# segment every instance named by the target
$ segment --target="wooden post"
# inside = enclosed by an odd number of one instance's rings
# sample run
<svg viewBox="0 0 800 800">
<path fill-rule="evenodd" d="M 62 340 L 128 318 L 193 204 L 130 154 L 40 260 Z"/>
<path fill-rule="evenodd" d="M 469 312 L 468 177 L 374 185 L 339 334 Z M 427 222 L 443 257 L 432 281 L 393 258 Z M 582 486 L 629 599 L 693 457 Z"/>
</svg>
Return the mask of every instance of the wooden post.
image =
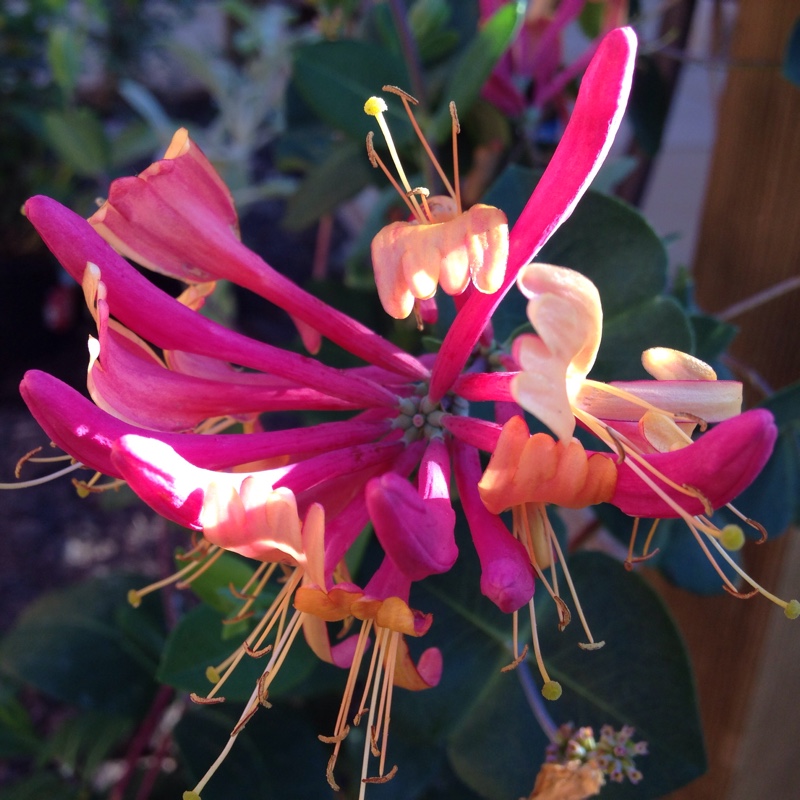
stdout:
<svg viewBox="0 0 800 800">
<path fill-rule="evenodd" d="M 694 269 L 699 305 L 709 312 L 720 312 L 784 280 L 800 274 L 800 89 L 782 78 L 779 66 L 790 29 L 800 14 L 800 0 L 741 0 L 731 56 L 732 61 L 720 111 L 719 124 Z M 780 610 L 760 597 L 744 602 L 727 596 L 703 600 L 662 584 L 664 594 L 684 632 L 696 671 L 710 759 L 709 774 L 670 796 L 670 800 L 744 800 L 793 796 L 800 781 L 800 765 L 795 746 L 800 715 L 796 692 L 800 647 L 800 628 L 786 620 Z M 800 379 L 800 291 L 796 290 L 731 320 L 742 329 L 731 351 L 745 381 L 756 375 L 774 389 Z M 747 549 L 745 563 L 751 575 L 768 587 L 781 588 L 791 597 L 800 595 L 800 547 L 785 538 Z"/>
</svg>

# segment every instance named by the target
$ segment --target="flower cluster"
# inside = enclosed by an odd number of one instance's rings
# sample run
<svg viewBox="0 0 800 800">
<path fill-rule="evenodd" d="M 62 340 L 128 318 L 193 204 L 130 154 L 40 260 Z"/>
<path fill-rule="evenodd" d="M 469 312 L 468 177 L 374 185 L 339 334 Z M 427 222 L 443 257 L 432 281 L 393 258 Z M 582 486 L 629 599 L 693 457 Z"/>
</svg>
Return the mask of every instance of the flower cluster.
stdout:
<svg viewBox="0 0 800 800">
<path fill-rule="evenodd" d="M 601 770 L 616 782 L 621 782 L 626 778 L 635 784 L 642 780 L 642 773 L 635 767 L 634 760 L 635 756 L 648 754 L 647 742 L 641 741 L 634 742 L 632 738 L 635 732 L 631 726 L 624 726 L 618 732 L 608 725 L 602 727 L 599 742 L 595 738 L 593 729 L 589 727 L 575 728 L 574 724 L 568 723 L 559 727 L 552 743 L 547 747 L 545 762 L 567 764 L 571 762 L 587 763 L 592 760 L 596 761 Z"/>
<path fill-rule="evenodd" d="M 417 358 L 293 284 L 241 243 L 232 196 L 186 131 L 178 131 L 165 157 L 137 176 L 114 181 L 105 204 L 87 221 L 45 196 L 29 199 L 24 212 L 71 276 L 81 284 L 98 333 L 92 341 L 88 385 L 94 404 L 50 375 L 29 371 L 21 385 L 22 396 L 45 432 L 79 465 L 125 483 L 161 515 L 195 532 L 195 546 L 175 580 L 187 585 L 228 550 L 260 563 L 249 581 L 235 590 L 242 603 L 234 621 L 262 611 L 246 639 L 225 661 L 207 671 L 214 687 L 199 702 L 218 702 L 227 676 L 244 657 L 268 657 L 264 670 L 220 759 L 258 707 L 268 705 L 269 688 L 300 632 L 318 658 L 349 670 L 340 712 L 328 742 L 334 746 L 327 779 L 336 788 L 334 765 L 356 703 L 355 723 L 368 716 L 361 785 L 388 780 L 387 745 L 394 686 L 419 691 L 437 685 L 444 664 L 437 648 L 427 648 L 414 663 L 405 638 L 425 636 L 434 619 L 409 605 L 413 583 L 451 569 L 458 558 L 451 485 L 454 481 L 481 565 L 480 592 L 514 618 L 512 666 L 528 654 L 517 640 L 517 613 L 527 607 L 545 697 L 555 699 L 562 688 L 549 677 L 537 640 L 533 596 L 537 580 L 555 600 L 561 626 L 570 620 L 556 581 L 555 561 L 565 562 L 546 511 L 548 503 L 577 508 L 608 501 L 633 517 L 683 517 L 703 548 L 713 547 L 724 556 L 737 531 L 715 527 L 710 515 L 751 483 L 771 453 L 776 433 L 771 416 L 763 411 L 740 412 L 742 389 L 684 354 L 658 350 L 645 354 L 645 365 L 656 380 L 606 385 L 588 379 L 600 341 L 602 314 L 598 293 L 589 280 L 570 270 L 530 262 L 576 204 L 596 173 L 620 123 L 630 86 L 636 40 L 629 29 L 616 29 L 606 36 L 589 66 L 568 128 L 546 172 L 510 232 L 503 212 L 486 205 L 463 210 L 457 191 L 437 202 L 400 179 L 415 219 L 384 229 L 372 245 L 379 296 L 391 316 L 428 318 L 438 286 L 455 297 L 458 313 L 435 358 Z M 264 297 L 290 316 L 312 355 L 326 338 L 364 361 L 361 367 L 335 369 L 314 358 L 257 342 L 197 313 L 219 279 L 228 279 Z M 536 333 L 522 336 L 502 358 L 503 372 L 490 368 L 491 316 L 504 296 L 517 285 L 529 300 L 527 313 Z M 349 573 L 344 558 L 368 523 L 383 551 L 382 565 L 360 586 Z M 286 409 L 337 412 L 336 421 L 276 431 L 262 430 L 262 414 Z M 188 287 L 177 299 L 158 289 L 126 260 L 181 280 Z M 596 436 L 601 451 L 587 451 L 572 435 L 577 423 Z M 469 415 L 473 400 L 495 403 L 495 423 Z M 535 415 L 553 434 L 529 434 L 523 410 Z M 355 694 L 359 671 L 370 650 L 364 694 Z M 267 607 L 257 601 L 270 581 L 277 589 Z M 198 797 L 220 760 L 186 797 Z M 598 646 L 574 597 L 591 649 Z M 800 606 L 772 598 L 795 617 Z M 380 101 L 368 105 L 383 126 Z M 692 431 L 720 423 L 694 441 Z M 242 426 L 240 436 L 224 432 L 232 425 Z M 512 510 L 511 530 L 500 514 Z"/>
</svg>

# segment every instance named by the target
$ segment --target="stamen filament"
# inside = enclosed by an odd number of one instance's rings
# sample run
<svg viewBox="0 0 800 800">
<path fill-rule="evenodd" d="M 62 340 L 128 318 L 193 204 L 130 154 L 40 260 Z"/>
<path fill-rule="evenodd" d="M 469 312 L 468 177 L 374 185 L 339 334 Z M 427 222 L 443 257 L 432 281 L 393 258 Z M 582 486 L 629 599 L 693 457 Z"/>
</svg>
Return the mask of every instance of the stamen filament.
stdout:
<svg viewBox="0 0 800 800">
<path fill-rule="evenodd" d="M 410 100 L 413 100 L 416 105 L 417 102 L 411 96 L 392 86 L 383 86 L 381 90 L 390 92 L 399 96 L 403 104 L 407 114 L 416 133 L 431 162 L 442 180 L 447 191 L 454 200 L 456 200 L 456 193 L 440 164 L 433 152 L 427 140 L 418 124 L 410 107 Z M 460 214 L 460 204 L 458 208 Z"/>
<path fill-rule="evenodd" d="M 558 557 L 564 571 L 565 578 L 569 587 L 571 595 L 575 604 L 577 612 L 585 632 L 589 640 L 590 645 L 580 644 L 585 649 L 594 649 L 602 646 L 605 642 L 595 642 L 592 635 L 584 615 L 581 604 L 565 559 L 561 548 L 554 534 L 551 538 L 552 543 L 557 552 Z"/>
<path fill-rule="evenodd" d="M 366 141 L 368 157 L 373 167 L 380 167 L 389 181 L 408 207 L 413 216 L 420 222 L 426 222 L 417 204 L 399 184 L 379 156 L 374 148 L 373 141 L 374 134 L 371 130 L 367 135 Z"/>
<path fill-rule="evenodd" d="M 208 549 L 206 559 L 193 561 L 174 574 L 138 590 L 131 590 L 128 595 L 128 601 L 135 606 L 139 605 L 142 597 L 174 583 L 179 583 L 185 576 L 198 569 L 204 570 L 218 559 L 225 550 L 212 544 Z M 183 582 L 183 589 L 198 575 L 194 575 Z"/>
<path fill-rule="evenodd" d="M 54 473 L 34 479 L 12 483 L 0 483 L 0 490 L 12 490 L 29 488 L 47 483 L 77 470 L 86 468 L 81 462 L 76 463 L 62 469 Z"/>
<path fill-rule="evenodd" d="M 558 695 L 551 697 L 547 697 L 547 699 L 556 699 L 560 694 L 560 685 L 551 679 L 544 664 L 539 643 L 534 603 L 533 597 L 528 603 L 531 626 L 531 632 L 535 659 L 541 676 L 546 687 L 556 685 L 559 690 Z"/>
<path fill-rule="evenodd" d="M 462 213 L 458 151 L 457 144 L 457 137 L 460 132 L 460 124 L 458 118 L 456 106 L 454 101 L 450 101 L 449 107 L 452 123 L 452 149 L 453 171 L 453 181 L 455 188 L 455 198 L 457 213 Z"/>
<path fill-rule="evenodd" d="M 785 610 L 791 601 L 784 601 L 774 595 L 759 584 L 737 564 L 721 544 L 713 537 L 709 537 L 712 544 L 717 550 L 723 558 L 734 570 L 741 578 L 769 600 Z"/>
</svg>

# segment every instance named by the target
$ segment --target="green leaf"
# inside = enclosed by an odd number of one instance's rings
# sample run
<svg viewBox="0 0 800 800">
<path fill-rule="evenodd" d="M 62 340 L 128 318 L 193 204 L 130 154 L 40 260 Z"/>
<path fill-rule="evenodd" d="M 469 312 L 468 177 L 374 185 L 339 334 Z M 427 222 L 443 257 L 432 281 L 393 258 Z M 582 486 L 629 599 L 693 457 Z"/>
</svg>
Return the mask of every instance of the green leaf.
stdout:
<svg viewBox="0 0 800 800">
<path fill-rule="evenodd" d="M 333 149 L 325 161 L 318 166 L 311 169 L 294 194 L 289 198 L 283 222 L 288 229 L 294 231 L 302 230 L 317 222 L 322 215 L 332 212 L 345 201 L 352 197 L 371 182 L 373 173 L 363 142 L 344 142 Z"/>
<path fill-rule="evenodd" d="M 433 117 L 427 131 L 433 141 L 440 142 L 449 136 L 451 129 L 450 102 L 455 101 L 459 114 L 466 114 L 477 99 L 483 86 L 496 63 L 513 41 L 524 12 L 524 3 L 511 2 L 499 9 L 479 30 L 474 38 L 461 52 L 449 72 L 449 77 L 442 94 L 442 105 Z"/>
<path fill-rule="evenodd" d="M 702 360 L 710 363 L 714 361 L 726 351 L 738 332 L 737 326 L 721 321 L 712 316 L 703 314 L 691 314 L 690 321 L 693 329 L 695 342 L 695 355 Z"/>
<path fill-rule="evenodd" d="M 99 767 L 117 747 L 127 740 L 133 728 L 134 720 L 126 716 L 104 714 L 99 712 L 86 712 L 77 716 L 65 719 L 50 737 L 41 752 L 40 757 L 43 763 L 53 760 L 64 766 L 77 775 L 86 783 L 90 782 Z"/>
<path fill-rule="evenodd" d="M 788 38 L 783 58 L 782 73 L 785 78 L 800 87 L 800 16 L 794 22 Z"/>
<path fill-rule="evenodd" d="M 800 425 L 800 381 L 781 389 L 775 393 L 761 405 L 772 412 L 775 417 L 776 423 L 781 429 Z"/>
<path fill-rule="evenodd" d="M 592 2 L 585 3 L 579 17 L 579 22 L 581 30 L 588 38 L 594 39 L 601 35 L 603 16 L 605 9 L 604 4 Z"/>
<path fill-rule="evenodd" d="M 231 552 L 224 552 L 212 565 L 189 584 L 192 591 L 206 604 L 225 616 L 233 613 L 241 606 L 242 600 L 235 597 L 231 591 L 230 586 L 240 590 L 251 579 L 254 572 L 253 562 L 243 558 Z M 184 567 L 187 563 L 178 561 L 177 567 Z"/>
<path fill-rule="evenodd" d="M 590 377 L 601 381 L 643 379 L 648 377 L 641 363 L 641 352 L 648 348 L 658 346 L 668 347 L 687 352 L 693 352 L 693 338 L 690 323 L 682 307 L 670 297 L 655 297 L 605 319 L 601 347 Z"/>
<path fill-rule="evenodd" d="M 165 646 L 158 672 L 158 680 L 183 691 L 205 695 L 212 687 L 205 675 L 206 667 L 219 665 L 237 648 L 246 635 L 247 631 L 234 641 L 224 638 L 223 615 L 206 606 L 199 606 L 186 614 L 172 631 Z M 270 689 L 270 694 L 278 697 L 296 687 L 310 674 L 315 662 L 304 641 L 296 639 L 279 675 Z M 269 654 L 259 659 L 244 657 L 219 694 L 232 702 L 244 702 L 249 698 L 258 678 L 265 669 Z"/>
<path fill-rule="evenodd" d="M 699 595 L 709 596 L 724 594 L 723 580 L 700 547 L 694 536 L 682 520 L 665 520 L 660 523 L 659 528 L 660 539 L 653 544 L 660 549 L 657 565 L 662 574 L 674 585 Z M 739 576 L 712 546 L 708 546 L 708 550 L 725 575 L 736 585 L 740 582 Z M 729 553 L 735 562 L 741 566 L 741 552 Z"/>
<path fill-rule="evenodd" d="M 680 633 L 659 596 L 639 575 L 627 572 L 620 563 L 600 553 L 581 553 L 570 559 L 570 570 L 595 638 L 607 642 L 599 651 L 582 651 L 576 643 L 586 639 L 576 618 L 562 635 L 557 632 L 552 604 L 546 604 L 540 627 L 542 647 L 551 677 L 561 682 L 564 692 L 558 702 L 546 704 L 548 710 L 558 724 L 571 720 L 580 725 L 592 725 L 597 732 L 605 722 L 619 729 L 624 723 L 635 726 L 638 738 L 648 741 L 650 755 L 636 759 L 646 778 L 639 786 L 611 784 L 604 789 L 604 798 L 658 798 L 700 776 L 706 768 L 705 755 L 691 668 Z"/>
<path fill-rule="evenodd" d="M 99 118 L 86 107 L 68 109 L 62 112 L 50 111 L 43 116 L 45 141 L 72 171 L 79 175 L 99 179 L 109 168 L 109 142 Z"/>
<path fill-rule="evenodd" d="M 734 506 L 747 517 L 756 521 L 766 529 L 770 540 L 783 534 L 796 519 L 800 510 L 800 497 L 798 491 L 798 478 L 800 474 L 800 431 L 784 430 L 779 433 L 773 453 L 764 468 L 750 486 L 733 501 Z M 721 526 L 727 522 L 741 524 L 741 520 L 727 509 L 721 509 L 719 513 L 721 520 L 716 523 Z M 760 533 L 745 524 L 743 528 L 750 539 L 760 539 Z"/>
<path fill-rule="evenodd" d="M 559 701 L 544 704 L 556 725 L 568 721 L 600 728 L 603 724 L 636 726 L 640 737 L 648 741 L 653 755 L 640 759 L 645 780 L 632 795 L 627 787 L 608 787 L 608 797 L 657 798 L 691 780 L 704 770 L 704 754 L 690 669 L 679 634 L 658 596 L 640 577 L 605 555 L 581 553 L 570 560 L 570 571 L 596 639 L 607 640 L 604 649 L 587 653 L 576 645 L 586 639 L 576 615 L 564 633 L 558 633 L 553 604 L 542 591 L 537 602 L 541 648 L 551 677 L 561 682 L 565 693 Z M 547 742 L 520 688 L 520 675 L 513 671 L 501 674 L 500 668 L 511 661 L 511 617 L 498 611 L 479 591 L 479 568 L 470 542 L 464 540 L 463 522 L 459 514 L 460 556 L 454 571 L 428 579 L 416 588 L 411 604 L 434 615 L 434 624 L 424 641 L 409 642 L 418 649 L 436 645 L 443 651 L 444 669 L 440 685 L 424 692 L 396 694 L 392 712 L 392 742 L 405 735 L 438 749 L 444 742 L 450 763 L 459 779 L 484 798 L 503 800 L 530 794 Z M 531 656 L 526 668 L 538 674 Z"/>
<path fill-rule="evenodd" d="M 130 639 L 118 623 L 118 614 L 127 604 L 127 592 L 143 584 L 142 578 L 116 575 L 96 579 L 44 595 L 26 609 L 15 625 L 0 642 L 0 668 L 17 679 L 65 703 L 109 713 L 134 713 L 147 703 L 155 688 L 149 672 L 140 661 L 141 649 L 139 643 Z M 160 606 L 157 598 L 146 598 L 136 613 L 151 616 L 154 625 L 160 624 Z"/>
<path fill-rule="evenodd" d="M 16 758 L 34 755 L 41 743 L 36 733 L 28 711 L 13 693 L 10 686 L 0 683 L 0 758 Z"/>
<path fill-rule="evenodd" d="M 363 145 L 367 132 L 377 129 L 375 120 L 364 113 L 364 104 L 369 97 L 379 93 L 383 85 L 410 86 L 410 81 L 404 62 L 383 48 L 364 42 L 343 40 L 332 42 L 320 42 L 298 48 L 295 55 L 293 77 L 296 88 L 305 100 L 325 122 L 343 131 Z M 385 116 L 398 146 L 413 139 L 413 130 L 400 104 L 391 104 Z"/>
<path fill-rule="evenodd" d="M 65 779 L 52 772 L 46 771 L 41 771 L 14 783 L 13 785 L 0 791 L 0 800 L 85 800 L 86 794 L 83 788 L 68 784 Z"/>
<path fill-rule="evenodd" d="M 79 76 L 81 66 L 80 59 L 81 44 L 72 29 L 64 23 L 57 23 L 49 28 L 47 32 L 47 45 L 46 52 L 48 64 L 52 72 L 54 80 L 66 98 L 72 98 Z"/>
<path fill-rule="evenodd" d="M 264 800 L 269 797 L 284 800 L 304 800 L 308 798 L 332 796 L 326 784 L 325 774 L 328 751 L 317 739 L 318 729 L 297 710 L 276 704 L 270 709 L 260 708 L 237 739 L 231 751 L 202 792 L 202 800 Z M 175 739 L 192 782 L 199 780 L 216 759 L 229 740 L 231 731 L 238 719 L 238 713 L 221 706 L 188 709 L 175 730 Z"/>
<path fill-rule="evenodd" d="M 583 197 L 570 217 L 557 231 L 536 257 L 537 261 L 573 268 L 588 277 L 596 284 L 601 296 L 605 316 L 612 316 L 662 292 L 666 284 L 668 256 L 663 243 L 642 215 L 632 207 L 620 200 L 590 190 Z"/>
</svg>

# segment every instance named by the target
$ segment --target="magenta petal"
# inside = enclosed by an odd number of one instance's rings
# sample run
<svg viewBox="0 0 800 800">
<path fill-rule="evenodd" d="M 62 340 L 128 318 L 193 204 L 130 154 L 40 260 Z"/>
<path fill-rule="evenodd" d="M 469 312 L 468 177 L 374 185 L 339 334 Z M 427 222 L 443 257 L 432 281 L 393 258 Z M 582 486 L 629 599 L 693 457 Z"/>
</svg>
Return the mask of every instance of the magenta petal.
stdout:
<svg viewBox="0 0 800 800">
<path fill-rule="evenodd" d="M 122 421 L 100 409 L 75 390 L 47 373 L 32 370 L 27 372 L 20 386 L 20 392 L 30 411 L 45 432 L 59 447 L 86 466 L 112 477 L 122 477 L 111 461 L 111 448 L 114 441 L 127 434 L 138 434 L 164 441 L 195 466 L 217 470 L 280 456 L 309 454 L 374 441 L 389 431 L 391 421 L 386 419 L 367 420 L 355 419 L 343 422 L 325 423 L 305 428 L 250 434 L 243 436 L 221 434 L 213 435 L 156 433 Z"/>
<path fill-rule="evenodd" d="M 418 581 L 432 574 L 447 572 L 455 562 L 458 552 L 454 539 L 455 517 L 449 498 L 449 457 L 442 441 L 432 441 L 420 466 L 419 491 L 410 482 L 392 471 L 373 479 L 366 485 L 366 501 L 376 534 L 386 554 L 411 581 Z"/>
<path fill-rule="evenodd" d="M 523 545 L 512 536 L 499 517 L 488 511 L 479 496 L 477 488 L 482 472 L 477 450 L 457 440 L 454 444 L 454 464 L 457 485 L 482 570 L 480 585 L 482 593 L 506 613 L 517 610 L 529 602 L 534 593 L 535 578 L 530 559 Z"/>
<path fill-rule="evenodd" d="M 429 395 L 434 402 L 440 400 L 452 386 L 480 336 L 487 321 L 514 282 L 520 269 L 531 260 L 560 225 L 567 219 L 595 176 L 607 154 L 623 116 L 631 86 L 636 48 L 635 34 L 627 27 L 612 31 L 604 37 L 582 80 L 578 97 L 568 125 L 550 163 L 510 233 L 508 266 L 503 286 L 494 294 L 473 293 L 455 319 L 444 340 L 433 369 Z"/>
<path fill-rule="evenodd" d="M 272 374 L 353 402 L 360 407 L 385 405 L 392 406 L 397 402 L 394 393 L 361 377 L 328 367 L 313 359 L 261 343 L 229 330 L 185 306 L 153 285 L 112 249 L 84 219 L 50 198 L 38 196 L 28 200 L 25 205 L 26 214 L 55 256 L 73 277 L 81 284 L 88 263 L 96 264 L 106 287 L 109 310 L 122 324 L 152 344 L 167 350 L 183 350 L 213 357 Z"/>
<path fill-rule="evenodd" d="M 284 309 L 296 320 L 301 322 L 300 333 L 313 346 L 321 333 L 355 354 L 414 378 L 424 378 L 427 374 L 418 361 L 366 327 L 307 292 L 279 273 L 239 241 L 235 211 L 228 191 L 203 155 L 196 151 L 193 158 L 187 154 L 157 161 L 138 176 L 118 179 L 111 184 L 108 202 L 91 219 L 123 254 L 149 267 L 184 280 L 197 281 L 225 278 L 257 293 Z"/>
<path fill-rule="evenodd" d="M 697 488 L 716 509 L 731 501 L 755 479 L 770 457 L 778 433 L 772 414 L 764 409 L 755 409 L 718 424 L 692 444 L 682 449 L 666 453 L 657 453 L 644 456 L 648 464 L 678 484 Z M 615 493 L 610 502 L 629 515 L 650 518 L 672 518 L 680 515 L 674 509 L 654 493 L 633 470 L 627 460 L 619 465 Z M 691 515 L 705 514 L 701 501 L 664 486 L 661 481 L 654 481 L 682 508 Z"/>
<path fill-rule="evenodd" d="M 127 434 L 113 444 L 112 451 L 112 460 L 117 470 L 136 493 L 152 508 L 166 518 L 186 527 L 198 530 L 202 530 L 201 515 L 204 498 L 215 474 L 192 466 L 167 445 L 154 439 Z"/>
</svg>

